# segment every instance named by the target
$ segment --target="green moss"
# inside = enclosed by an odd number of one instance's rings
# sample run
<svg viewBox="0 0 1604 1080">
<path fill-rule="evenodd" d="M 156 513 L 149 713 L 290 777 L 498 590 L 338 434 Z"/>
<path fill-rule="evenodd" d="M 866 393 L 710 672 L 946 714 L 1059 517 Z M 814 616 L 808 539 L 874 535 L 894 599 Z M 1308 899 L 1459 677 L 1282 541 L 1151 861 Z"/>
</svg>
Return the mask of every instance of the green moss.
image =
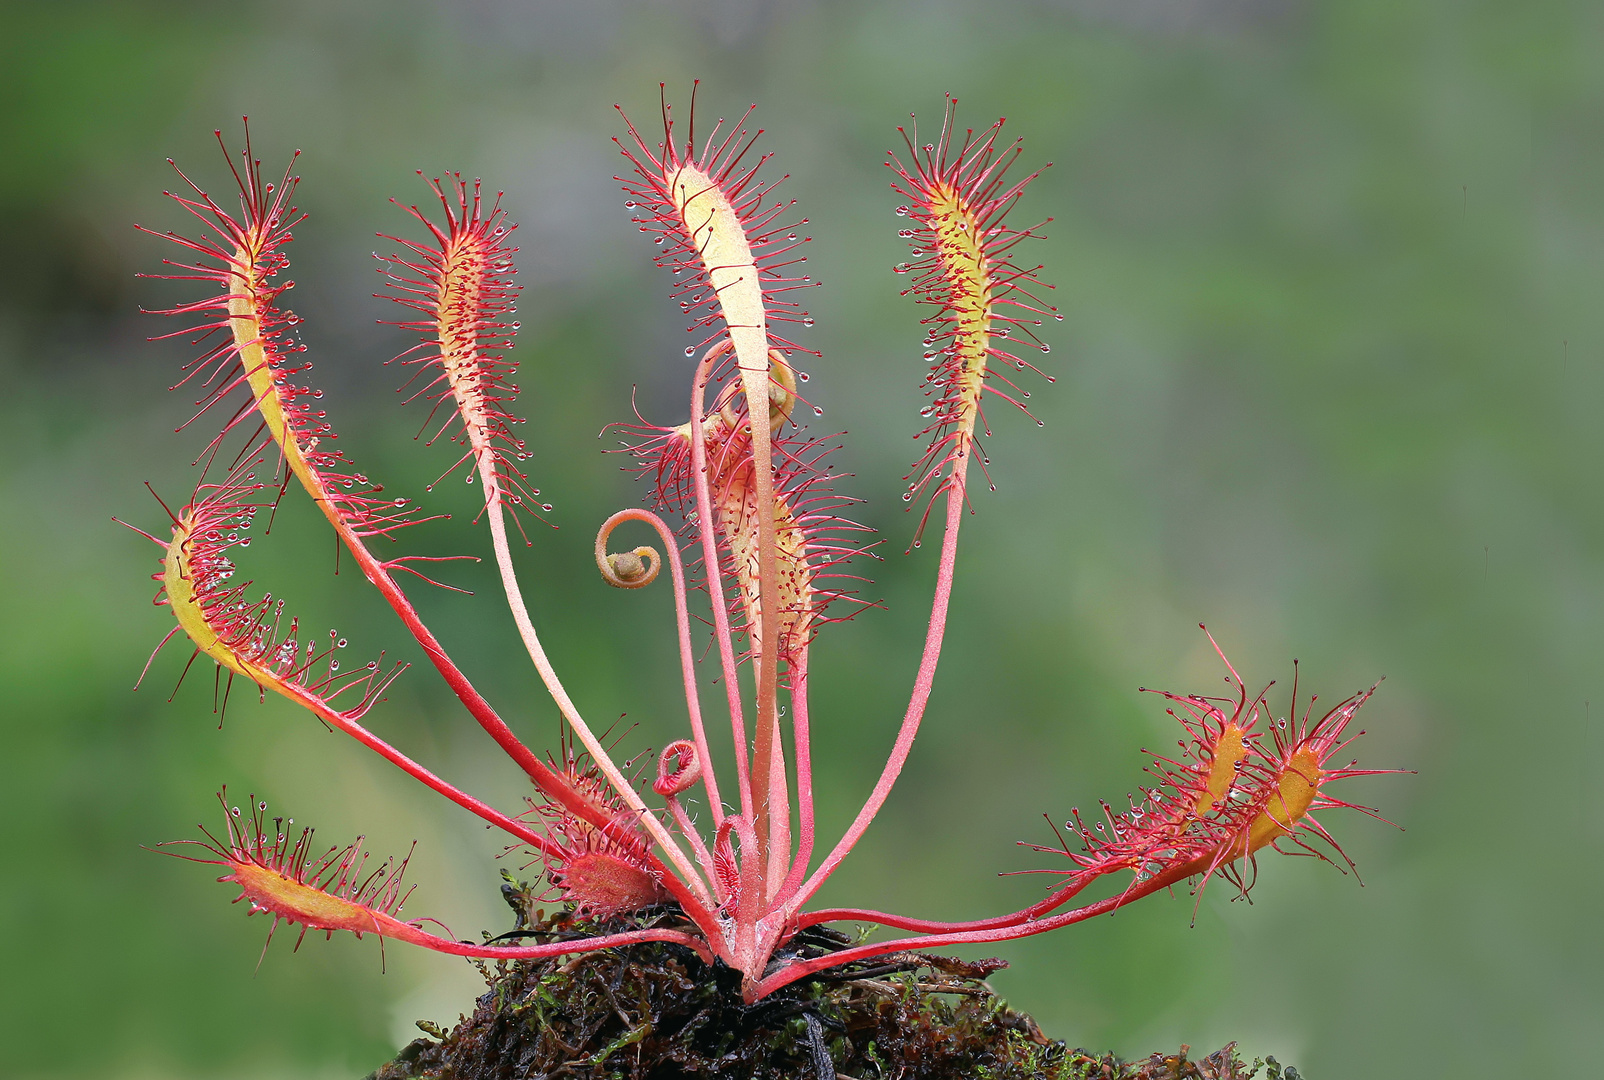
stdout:
<svg viewBox="0 0 1604 1080">
<path fill-rule="evenodd" d="M 1246 1067 L 1235 1055 L 1233 1044 L 1193 1062 L 1186 1049 L 1133 1062 L 1091 1054 L 1046 1038 L 1031 1018 L 1010 1009 L 983 980 L 996 966 L 905 953 L 798 981 L 753 1006 L 741 1002 L 738 973 L 721 965 L 708 966 L 682 946 L 647 944 L 540 961 L 481 965 L 489 986 L 472 1013 L 449 1032 L 424 1020 L 418 1026 L 434 1037 L 416 1040 L 368 1080 L 488 1080 L 556 1076 L 596 1080 L 673 1080 L 684 1077 L 750 1080 L 810 1080 L 826 1067 L 851 1080 L 1241 1080 L 1259 1075 L 1260 1061 Z M 562 916 L 534 923 L 525 937 L 547 941 L 582 931 Z M 1299 1080 L 1296 1069 L 1284 1069 L 1271 1059 L 1261 1080 Z M 814 947 L 840 947 L 833 934 L 814 931 Z"/>
</svg>

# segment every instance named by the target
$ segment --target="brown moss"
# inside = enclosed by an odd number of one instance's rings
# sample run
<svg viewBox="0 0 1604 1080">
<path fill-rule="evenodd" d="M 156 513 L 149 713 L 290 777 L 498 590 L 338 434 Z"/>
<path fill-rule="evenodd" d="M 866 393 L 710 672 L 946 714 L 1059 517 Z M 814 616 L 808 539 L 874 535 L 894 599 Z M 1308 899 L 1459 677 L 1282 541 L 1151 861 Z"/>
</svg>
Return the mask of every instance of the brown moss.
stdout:
<svg viewBox="0 0 1604 1080">
<path fill-rule="evenodd" d="M 802 979 L 752 1006 L 741 1001 L 739 974 L 720 964 L 708 966 L 682 946 L 654 943 L 539 961 L 481 965 L 489 989 L 452 1031 L 419 1020 L 429 1038 L 417 1039 L 367 1080 L 517 1080 L 564 1077 L 580 1080 L 782 1080 L 1190 1080 L 1249 1080 L 1299 1080 L 1297 1070 L 1269 1061 L 1243 1065 L 1231 1044 L 1194 1062 L 1186 1048 L 1132 1062 L 1089 1053 L 1046 1038 L 1031 1018 L 1009 1009 L 984 981 L 1002 962 L 970 962 L 910 953 L 895 954 Z M 576 923 L 565 912 L 549 918 L 533 909 L 528 888 L 510 880 L 503 890 L 519 921 L 511 937 L 536 942 L 680 921 L 673 905 L 602 925 Z M 800 933 L 789 948 L 813 956 L 847 945 L 847 937 L 821 926 Z"/>
</svg>

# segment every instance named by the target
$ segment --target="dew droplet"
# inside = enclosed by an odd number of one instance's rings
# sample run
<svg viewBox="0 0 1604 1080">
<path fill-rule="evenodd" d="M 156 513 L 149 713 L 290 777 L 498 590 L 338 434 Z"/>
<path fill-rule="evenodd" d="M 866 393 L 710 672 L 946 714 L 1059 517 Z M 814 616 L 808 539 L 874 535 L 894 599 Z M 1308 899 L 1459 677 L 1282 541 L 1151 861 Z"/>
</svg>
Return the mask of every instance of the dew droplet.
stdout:
<svg viewBox="0 0 1604 1080">
<path fill-rule="evenodd" d="M 904 205 L 896 208 L 895 213 L 899 216 L 906 216 L 909 214 L 911 207 Z"/>
</svg>

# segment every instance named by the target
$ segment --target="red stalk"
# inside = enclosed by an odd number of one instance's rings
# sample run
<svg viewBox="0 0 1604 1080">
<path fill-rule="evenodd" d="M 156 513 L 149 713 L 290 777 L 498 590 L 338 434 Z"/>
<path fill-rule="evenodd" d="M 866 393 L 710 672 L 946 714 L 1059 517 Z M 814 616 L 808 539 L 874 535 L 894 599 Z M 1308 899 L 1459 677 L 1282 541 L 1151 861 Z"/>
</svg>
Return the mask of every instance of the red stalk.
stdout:
<svg viewBox="0 0 1604 1080">
<path fill-rule="evenodd" d="M 602 948 L 617 948 L 623 945 L 641 945 L 647 942 L 668 942 L 673 945 L 684 945 L 710 965 L 715 957 L 704 940 L 681 931 L 658 929 L 625 932 L 540 945 L 476 945 L 471 942 L 454 942 L 388 916 L 381 916 L 383 925 L 374 929 L 375 934 L 390 937 L 454 956 L 479 956 L 485 960 L 543 960 L 549 956 L 568 956 L 574 953 L 589 953 Z"/>
<path fill-rule="evenodd" d="M 966 944 L 976 944 L 1015 939 L 1055 930 L 1116 909 L 1185 878 L 1185 873 L 1153 880 L 1082 908 L 1051 917 L 989 928 L 926 935 L 880 942 L 846 949 L 813 959 L 796 961 L 774 974 L 760 980 L 750 993 L 754 1001 L 814 972 L 890 953 L 913 949 L 927 949 Z"/>
<path fill-rule="evenodd" d="M 787 917 L 794 916 L 833 872 L 862 836 L 888 797 L 911 751 L 930 696 L 941 651 L 956 562 L 957 540 L 965 500 L 964 469 L 968 455 L 961 453 L 947 488 L 947 514 L 934 598 L 926 638 L 911 697 L 891 753 L 873 790 L 851 825 L 819 867 L 784 905 Z"/>
<path fill-rule="evenodd" d="M 788 873 L 771 902 L 777 907 L 782 906 L 794 893 L 807 870 L 815 843 L 815 825 L 807 686 L 807 647 L 799 649 L 796 670 L 789 673 L 793 736 L 796 746 L 795 754 L 798 808 L 798 836 L 797 851 Z"/>
<path fill-rule="evenodd" d="M 751 822 L 754 810 L 747 751 L 747 737 L 728 611 L 723 600 L 725 596 L 711 498 L 707 482 L 708 466 L 704 433 L 706 387 L 717 362 L 729 349 L 727 342 L 722 342 L 707 351 L 698 365 L 693 380 L 690 410 L 692 480 L 698 517 L 697 528 L 701 542 L 714 623 L 714 637 L 719 653 L 735 750 L 736 782 L 741 801 L 741 815 Z"/>
<path fill-rule="evenodd" d="M 782 742 L 777 709 L 777 695 L 780 616 L 771 434 L 767 419 L 770 410 L 766 334 L 762 369 L 749 369 L 743 356 L 741 366 L 751 431 L 756 497 L 759 509 L 759 578 L 763 623 L 762 649 L 757 657 L 756 736 L 753 749 L 755 828 L 759 845 L 757 864 L 761 868 L 765 899 L 770 899 L 779 887 L 790 858 L 789 807 Z"/>
<path fill-rule="evenodd" d="M 712 964 L 714 957 L 705 941 L 687 933 L 668 929 L 646 929 L 532 946 L 509 946 L 479 945 L 442 938 L 389 916 L 378 914 L 375 918 L 374 933 L 424 947 L 436 952 L 466 957 L 506 960 L 532 960 L 652 942 L 665 942 L 684 946 L 692 950 L 706 963 Z"/>
</svg>

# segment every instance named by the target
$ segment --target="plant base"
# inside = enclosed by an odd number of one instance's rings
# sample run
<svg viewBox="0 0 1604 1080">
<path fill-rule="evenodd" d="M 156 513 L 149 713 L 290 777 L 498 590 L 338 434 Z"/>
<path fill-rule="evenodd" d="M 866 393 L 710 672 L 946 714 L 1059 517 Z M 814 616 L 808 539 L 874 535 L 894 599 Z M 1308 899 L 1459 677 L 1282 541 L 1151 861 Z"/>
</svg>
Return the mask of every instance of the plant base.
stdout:
<svg viewBox="0 0 1604 1080">
<path fill-rule="evenodd" d="M 536 962 L 480 965 L 490 987 L 471 1014 L 450 1031 L 422 1020 L 418 1026 L 434 1037 L 417 1039 L 367 1080 L 506 1080 L 553 1077 L 665 1080 L 694 1077 L 726 1080 L 1137 1080 L 1298 1080 L 1297 1070 L 1269 1062 L 1243 1065 L 1231 1044 L 1194 1062 L 1186 1048 L 1132 1062 L 1087 1053 L 1046 1038 L 1029 1016 L 1010 1010 L 983 980 L 1001 965 L 905 954 L 799 981 L 753 1006 L 740 1001 L 738 974 L 721 965 L 707 966 L 687 950 L 673 945 L 651 944 Z M 565 923 L 536 924 L 541 937 L 563 934 Z"/>
</svg>

